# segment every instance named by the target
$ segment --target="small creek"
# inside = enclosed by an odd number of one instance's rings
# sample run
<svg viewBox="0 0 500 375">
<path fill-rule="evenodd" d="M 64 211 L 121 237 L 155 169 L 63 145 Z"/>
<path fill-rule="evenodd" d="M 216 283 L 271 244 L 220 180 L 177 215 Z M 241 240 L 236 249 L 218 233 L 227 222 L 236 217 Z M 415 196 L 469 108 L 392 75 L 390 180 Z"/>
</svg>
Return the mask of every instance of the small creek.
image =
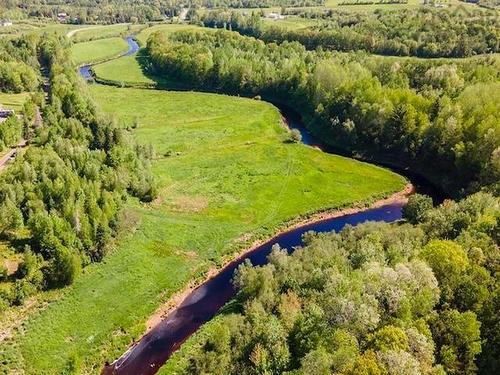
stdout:
<svg viewBox="0 0 500 375">
<path fill-rule="evenodd" d="M 185 341 L 205 323 L 214 317 L 217 313 L 236 293 L 231 281 L 235 271 L 239 265 L 249 259 L 253 265 L 265 265 L 274 244 L 278 244 L 292 253 L 294 248 L 302 245 L 302 235 L 309 231 L 321 232 L 340 231 L 345 225 L 355 225 L 368 221 L 394 222 L 402 218 L 402 203 L 392 203 L 376 208 L 368 209 L 355 213 L 310 223 L 282 233 L 230 263 L 216 275 L 191 292 L 176 309 L 171 312 L 156 326 L 125 352 L 121 357 L 111 364 L 105 366 L 102 372 L 104 374 L 141 375 L 155 374 L 158 370 L 181 345 Z M 300 131 L 302 135 L 302 142 L 307 145 L 319 148 L 325 152 L 334 152 L 329 147 L 323 144 L 307 132 L 300 119 L 293 111 L 282 107 L 281 111 L 289 127 Z M 410 175 L 411 180 L 418 190 L 439 198 L 440 194 L 432 189 L 426 182 Z M 130 48 L 123 56 L 130 56 L 137 52 L 139 47 L 132 37 L 126 37 Z M 87 80 L 92 78 L 90 64 L 79 68 L 80 74 Z"/>
</svg>

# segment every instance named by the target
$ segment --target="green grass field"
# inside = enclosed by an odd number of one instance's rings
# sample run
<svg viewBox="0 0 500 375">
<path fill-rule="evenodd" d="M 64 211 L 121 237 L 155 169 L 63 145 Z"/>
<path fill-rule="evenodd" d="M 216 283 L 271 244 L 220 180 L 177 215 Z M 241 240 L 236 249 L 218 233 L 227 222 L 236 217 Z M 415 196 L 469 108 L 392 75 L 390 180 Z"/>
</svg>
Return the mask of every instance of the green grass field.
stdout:
<svg viewBox="0 0 500 375">
<path fill-rule="evenodd" d="M 270 237 L 286 222 L 303 215 L 321 210 L 367 202 L 401 189 L 405 182 L 400 176 L 383 169 L 342 157 L 327 155 L 315 149 L 299 144 L 284 143 L 288 133 L 281 123 L 279 112 L 272 106 L 264 102 L 212 94 L 117 88 L 93 85 L 90 92 L 105 112 L 112 113 L 125 123 L 137 122 L 138 126 L 134 133 L 140 142 L 153 144 L 158 155 L 152 166 L 160 187 L 160 197 L 153 203 L 145 207 L 131 202 L 125 211 L 126 221 L 139 222 L 136 230 L 125 237 L 103 263 L 89 266 L 73 286 L 62 292 L 61 298 L 27 319 L 22 328 L 10 341 L 0 344 L 0 366 L 6 373 L 59 374 L 76 367 L 79 373 L 96 373 L 105 361 L 115 359 L 144 331 L 146 320 L 164 300 L 192 280 L 257 239 Z"/>
<path fill-rule="evenodd" d="M 73 44 L 72 49 L 71 47 L 73 60 L 76 65 L 80 65 L 86 63 L 96 62 L 115 57 L 120 55 L 128 50 L 128 44 L 123 38 L 115 37 L 113 38 L 101 39 Z"/>
<path fill-rule="evenodd" d="M 133 84 L 135 83 L 151 85 L 155 84 L 155 81 L 149 78 L 144 75 L 140 64 L 142 57 L 141 51 L 137 55 L 124 57 L 119 59 L 99 64 L 94 66 L 93 69 L 97 76 L 104 79 L 126 84 Z M 150 35 L 156 32 L 159 32 L 167 34 L 182 30 L 192 30 L 198 28 L 197 26 L 182 24 L 159 24 L 147 28 L 138 33 L 136 38 L 141 45 L 145 46 Z M 213 29 L 203 29 L 210 31 Z"/>
<path fill-rule="evenodd" d="M 73 41 L 78 42 L 88 41 L 93 40 L 110 38 L 115 37 L 122 37 L 136 33 L 143 29 L 147 27 L 146 25 L 136 24 L 115 24 L 113 25 L 85 25 L 85 26 L 70 30 L 67 34 Z"/>
<path fill-rule="evenodd" d="M 159 24 L 151 27 L 146 28 L 137 34 L 137 39 L 141 44 L 145 45 L 149 36 L 156 32 L 159 32 L 167 34 L 182 30 L 192 30 L 198 28 L 198 26 L 185 24 Z"/>
<path fill-rule="evenodd" d="M 30 93 L 4 93 L 0 92 L 0 108 L 12 109 L 19 112 L 22 108 L 25 102 L 29 98 Z"/>
<path fill-rule="evenodd" d="M 136 83 L 143 84 L 155 84 L 155 81 L 145 76 L 140 63 L 143 58 L 141 52 L 136 55 L 123 57 L 119 59 L 107 62 L 93 66 L 93 70 L 98 77 L 126 84 L 132 84 Z"/>
</svg>

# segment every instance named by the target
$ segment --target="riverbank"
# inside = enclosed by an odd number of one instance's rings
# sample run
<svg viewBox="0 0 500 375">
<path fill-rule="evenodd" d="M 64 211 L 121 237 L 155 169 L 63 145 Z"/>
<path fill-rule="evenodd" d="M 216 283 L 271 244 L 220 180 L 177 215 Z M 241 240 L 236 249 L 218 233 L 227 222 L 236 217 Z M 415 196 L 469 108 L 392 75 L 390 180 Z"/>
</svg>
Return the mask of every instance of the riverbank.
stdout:
<svg viewBox="0 0 500 375">
<path fill-rule="evenodd" d="M 409 182 L 403 190 L 395 193 L 386 198 L 376 200 L 373 204 L 361 206 L 355 206 L 341 210 L 335 209 L 327 210 L 314 214 L 307 218 L 301 218 L 283 226 L 284 228 L 280 230 L 269 239 L 255 241 L 250 247 L 236 253 L 232 259 L 226 261 L 221 267 L 215 268 L 211 268 L 205 276 L 197 280 L 193 280 L 183 289 L 175 294 L 166 302 L 148 319 L 145 334 L 149 332 L 159 324 L 174 310 L 179 307 L 189 294 L 202 285 L 214 277 L 229 265 L 255 250 L 267 242 L 271 242 L 281 235 L 285 233 L 301 227 L 315 223 L 358 213 L 368 209 L 372 209 L 391 204 L 406 204 L 409 196 L 415 193 L 415 186 Z"/>
<path fill-rule="evenodd" d="M 372 202 L 378 197 L 389 195 L 402 189 L 406 182 L 402 177 L 385 169 L 338 156 L 325 154 L 305 145 L 286 142 L 290 134 L 282 125 L 279 110 L 265 102 L 222 95 L 108 87 L 89 84 L 90 94 L 103 112 L 114 114 L 120 124 L 129 129 L 139 143 L 153 146 L 155 153 L 152 168 L 157 180 L 160 199 L 145 206 L 130 201 L 124 208 L 124 223 L 138 223 L 100 263 L 89 265 L 71 287 L 63 291 L 60 298 L 24 321 L 22 330 L 16 331 L 8 344 L 2 343 L 0 348 L 8 358 L 7 372 L 42 373 L 61 373 L 73 363 L 79 363 L 82 372 L 97 373 L 106 361 L 112 362 L 145 333 L 147 322 L 163 302 L 194 280 L 200 280 L 212 269 L 218 269 L 237 252 L 247 249 L 257 240 L 269 238 L 293 218 L 335 207 L 341 209 L 359 202 Z"/>
</svg>

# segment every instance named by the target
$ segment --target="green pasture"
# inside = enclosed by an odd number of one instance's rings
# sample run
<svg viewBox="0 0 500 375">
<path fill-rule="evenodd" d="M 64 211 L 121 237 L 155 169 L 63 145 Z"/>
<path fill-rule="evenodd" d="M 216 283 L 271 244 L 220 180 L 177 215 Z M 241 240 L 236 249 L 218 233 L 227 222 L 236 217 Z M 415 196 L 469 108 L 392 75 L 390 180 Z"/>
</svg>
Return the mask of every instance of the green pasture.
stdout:
<svg viewBox="0 0 500 375">
<path fill-rule="evenodd" d="M 6 93 L 0 92 L 0 108 L 12 109 L 19 112 L 22 108 L 25 102 L 29 98 L 30 93 Z"/>
<path fill-rule="evenodd" d="M 117 37 L 93 40 L 87 42 L 75 43 L 71 48 L 73 60 L 76 65 L 80 65 L 86 63 L 96 62 L 119 56 L 121 54 L 125 53 L 128 49 L 128 44 L 123 38 Z"/>
<path fill-rule="evenodd" d="M 135 34 L 148 26 L 140 24 L 115 24 L 113 25 L 100 25 L 84 26 L 86 27 L 71 30 L 67 35 L 71 38 L 76 42 L 88 41 L 92 40 L 101 39 L 105 39 L 115 37 L 123 37 Z"/>
<path fill-rule="evenodd" d="M 153 169 L 158 181 L 160 194 L 156 201 L 146 206 L 130 202 L 123 213 L 129 228 L 128 233 L 102 263 L 89 266 L 74 285 L 65 290 L 61 298 L 27 319 L 21 331 L 7 344 L 0 344 L 2 366 L 8 372 L 22 372 L 28 374 L 60 374 L 76 368 L 78 372 L 97 373 L 104 362 L 118 357 L 130 343 L 144 332 L 146 321 L 159 305 L 191 280 L 201 277 L 209 268 L 220 265 L 257 239 L 268 238 L 286 223 L 318 211 L 367 203 L 401 189 L 405 182 L 403 178 L 384 169 L 342 157 L 325 154 L 311 147 L 287 142 L 289 135 L 276 108 L 264 102 L 248 99 L 211 94 L 108 87 L 93 84 L 91 93 L 103 111 L 114 114 L 124 125 L 133 128 L 133 134 L 142 144 L 152 144 L 156 152 Z"/>
</svg>

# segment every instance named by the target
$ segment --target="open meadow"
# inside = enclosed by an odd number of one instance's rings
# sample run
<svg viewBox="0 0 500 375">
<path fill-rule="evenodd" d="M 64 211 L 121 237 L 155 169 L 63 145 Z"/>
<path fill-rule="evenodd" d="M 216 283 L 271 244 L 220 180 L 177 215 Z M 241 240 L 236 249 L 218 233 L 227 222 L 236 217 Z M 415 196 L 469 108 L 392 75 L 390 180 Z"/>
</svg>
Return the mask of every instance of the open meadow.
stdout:
<svg viewBox="0 0 500 375">
<path fill-rule="evenodd" d="M 19 112 L 22 108 L 25 102 L 28 98 L 30 94 L 28 93 L 6 93 L 0 92 L 0 108 L 12 109 Z"/>
<path fill-rule="evenodd" d="M 128 47 L 127 41 L 119 37 L 113 37 L 111 38 L 94 40 L 90 41 L 77 43 L 72 46 L 72 55 L 75 65 L 80 65 L 86 63 L 96 62 L 119 56 L 127 51 Z"/>
<path fill-rule="evenodd" d="M 124 124 L 136 124 L 134 134 L 140 142 L 153 145 L 156 152 L 152 170 L 157 177 L 160 194 L 153 203 L 143 206 L 130 202 L 124 213 L 127 228 L 134 228 L 102 262 L 88 266 L 75 284 L 63 292 L 59 300 L 30 316 L 12 340 L 2 343 L 2 361 L 9 371 L 23 371 L 28 374 L 55 374 L 76 366 L 82 372 L 97 372 L 104 362 L 119 356 L 126 347 L 143 333 L 147 319 L 162 303 L 191 280 L 198 278 L 256 240 L 269 237 L 287 222 L 318 211 L 367 203 L 401 189 L 405 183 L 403 178 L 384 169 L 338 156 L 329 155 L 301 144 L 287 143 L 288 131 L 281 122 L 279 111 L 270 104 L 253 100 L 212 94 L 117 88 L 93 85 L 90 92 L 104 112 L 114 113 Z"/>
</svg>

